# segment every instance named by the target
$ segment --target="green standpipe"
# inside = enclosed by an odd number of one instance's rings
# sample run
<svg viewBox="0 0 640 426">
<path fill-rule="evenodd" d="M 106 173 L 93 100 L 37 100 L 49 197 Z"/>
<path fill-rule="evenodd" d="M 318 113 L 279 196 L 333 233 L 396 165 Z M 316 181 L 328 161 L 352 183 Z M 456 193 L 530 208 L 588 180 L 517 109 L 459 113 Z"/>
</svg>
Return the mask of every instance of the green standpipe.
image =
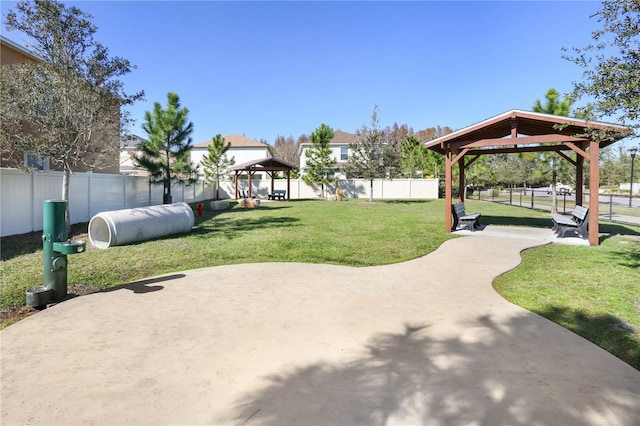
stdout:
<svg viewBox="0 0 640 426">
<path fill-rule="evenodd" d="M 63 301 L 67 296 L 67 255 L 84 252 L 87 244 L 83 241 L 69 241 L 66 229 L 65 213 L 67 206 L 67 201 L 61 200 L 46 200 L 43 205 L 43 232 L 42 236 L 43 246 L 43 268 L 44 286 L 37 287 L 26 292 L 26 304 L 30 306 L 44 306 L 49 303 Z"/>
</svg>

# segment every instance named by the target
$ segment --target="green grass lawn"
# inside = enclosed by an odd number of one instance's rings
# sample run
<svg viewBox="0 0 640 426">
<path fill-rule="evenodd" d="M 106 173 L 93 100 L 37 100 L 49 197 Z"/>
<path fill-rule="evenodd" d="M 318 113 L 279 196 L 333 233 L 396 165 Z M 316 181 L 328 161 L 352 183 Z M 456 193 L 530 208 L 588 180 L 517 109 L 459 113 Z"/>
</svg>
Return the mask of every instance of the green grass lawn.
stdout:
<svg viewBox="0 0 640 426">
<path fill-rule="evenodd" d="M 400 262 L 428 254 L 453 236 L 444 232 L 444 200 L 409 200 L 368 202 L 361 200 L 330 202 L 315 200 L 298 200 L 285 203 L 264 203 L 257 209 L 242 209 L 232 203 L 233 208 L 219 212 L 206 211 L 189 234 L 101 250 L 89 246 L 86 253 L 69 256 L 69 285 L 101 289 L 164 273 L 227 264 L 262 262 L 300 262 L 327 263 L 352 266 L 369 266 Z M 633 236 L 603 236 L 601 247 L 583 247 L 554 245 L 528 250 L 523 255 L 523 265 L 497 279 L 496 288 L 508 300 L 557 322 L 593 341 L 640 370 L 640 227 L 602 223 L 600 232 Z M 2 239 L 0 271 L 0 309 L 8 310 L 25 304 L 25 290 L 42 284 L 42 244 L 38 233 Z M 482 223 L 492 225 L 509 225 L 551 228 L 550 213 L 469 199 L 466 210 L 482 212 Z M 74 234 L 86 238 L 87 224 L 74 226 Z"/>
</svg>

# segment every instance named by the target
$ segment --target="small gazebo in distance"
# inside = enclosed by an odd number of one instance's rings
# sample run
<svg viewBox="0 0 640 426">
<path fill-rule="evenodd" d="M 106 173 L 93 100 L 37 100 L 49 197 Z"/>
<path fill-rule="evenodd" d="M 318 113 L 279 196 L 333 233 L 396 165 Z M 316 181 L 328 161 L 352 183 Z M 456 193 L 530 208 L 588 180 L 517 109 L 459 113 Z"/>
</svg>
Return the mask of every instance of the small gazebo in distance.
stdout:
<svg viewBox="0 0 640 426">
<path fill-rule="evenodd" d="M 583 204 L 583 176 L 584 160 L 589 161 L 589 213 L 588 224 L 590 245 L 599 245 L 598 209 L 599 171 L 599 150 L 634 133 L 630 127 L 600 122 L 587 121 L 575 118 L 516 110 L 512 110 L 428 142 L 424 146 L 445 155 L 445 220 L 446 232 L 452 232 L 452 168 L 457 162 L 459 169 L 459 193 L 460 201 L 464 201 L 465 169 L 483 155 L 528 152 L 555 152 L 576 167 L 576 204 Z M 566 155 L 567 150 L 578 153 L 575 160 Z"/>
<path fill-rule="evenodd" d="M 288 202 L 290 199 L 290 171 L 296 168 L 296 166 L 285 161 L 274 157 L 273 157 L 251 161 L 231 167 L 230 170 L 234 171 L 235 195 L 235 199 L 239 198 L 238 180 L 241 173 L 246 173 L 248 177 L 248 195 L 250 199 L 252 195 L 252 177 L 257 172 L 265 172 L 271 179 L 271 191 L 273 194 L 274 186 L 274 180 L 276 172 L 284 172 L 287 179 L 287 191 L 286 196 Z"/>
</svg>

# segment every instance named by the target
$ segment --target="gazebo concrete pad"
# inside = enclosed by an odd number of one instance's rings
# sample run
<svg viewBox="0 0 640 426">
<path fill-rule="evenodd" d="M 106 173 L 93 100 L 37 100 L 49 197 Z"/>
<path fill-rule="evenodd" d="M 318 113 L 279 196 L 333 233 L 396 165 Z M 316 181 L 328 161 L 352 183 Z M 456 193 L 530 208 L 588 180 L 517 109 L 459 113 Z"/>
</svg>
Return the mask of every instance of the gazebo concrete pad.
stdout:
<svg viewBox="0 0 640 426">
<path fill-rule="evenodd" d="M 596 346 L 548 320 L 506 302 L 492 289 L 492 278 L 518 265 L 522 249 L 546 243 L 544 239 L 486 236 L 482 238 L 463 237 L 448 241 L 432 254 L 409 262 L 379 267 L 356 268 L 326 265 L 277 263 L 222 266 L 167 275 L 66 301 L 2 330 L 1 424 L 5 425 L 28 424 L 106 424 L 369 425 L 529 424 L 634 425 L 640 417 L 640 372 Z"/>
</svg>

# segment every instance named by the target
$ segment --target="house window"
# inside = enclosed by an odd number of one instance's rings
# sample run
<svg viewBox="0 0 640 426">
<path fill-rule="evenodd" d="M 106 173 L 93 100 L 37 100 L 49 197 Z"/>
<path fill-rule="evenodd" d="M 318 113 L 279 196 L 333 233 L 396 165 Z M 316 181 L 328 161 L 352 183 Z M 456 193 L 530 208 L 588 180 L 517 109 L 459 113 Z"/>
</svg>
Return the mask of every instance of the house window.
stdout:
<svg viewBox="0 0 640 426">
<path fill-rule="evenodd" d="M 24 162 L 25 166 L 31 168 L 42 171 L 47 171 L 50 167 L 49 161 L 49 157 L 43 157 L 39 156 L 35 153 L 31 152 L 24 152 Z"/>
<path fill-rule="evenodd" d="M 346 161 L 348 156 L 348 146 L 341 146 L 340 151 L 340 161 Z"/>
</svg>

